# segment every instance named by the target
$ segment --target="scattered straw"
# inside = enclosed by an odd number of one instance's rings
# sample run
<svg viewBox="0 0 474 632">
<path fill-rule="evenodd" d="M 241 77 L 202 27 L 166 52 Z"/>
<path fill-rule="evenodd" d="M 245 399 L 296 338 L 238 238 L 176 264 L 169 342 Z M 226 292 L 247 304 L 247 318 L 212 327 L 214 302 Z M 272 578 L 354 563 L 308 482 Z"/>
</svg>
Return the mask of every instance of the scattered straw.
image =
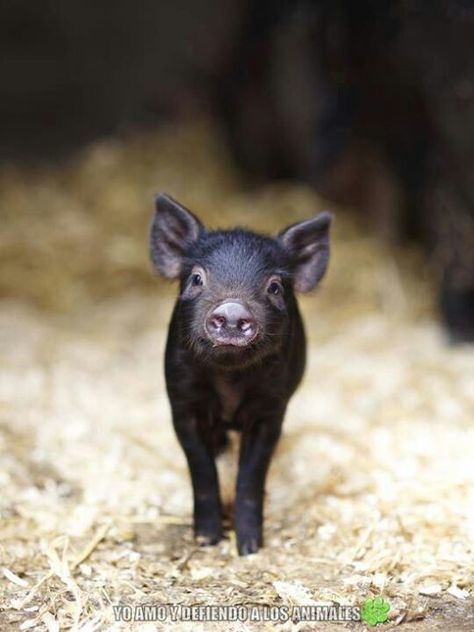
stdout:
<svg viewBox="0 0 474 632">
<path fill-rule="evenodd" d="M 407 248 L 387 253 L 362 224 L 337 208 L 331 269 L 318 295 L 301 299 L 309 341 L 306 381 L 289 406 L 283 437 L 270 471 L 266 508 L 265 548 L 255 556 L 238 558 L 229 519 L 223 541 L 216 547 L 197 548 L 192 538 L 192 503 L 186 463 L 172 430 L 162 374 L 164 341 L 175 288 L 154 279 L 147 258 L 146 235 L 154 191 L 165 190 L 196 210 L 210 225 L 244 224 L 271 231 L 328 206 L 306 187 L 286 183 L 244 191 L 210 125 L 200 124 L 96 144 L 71 163 L 56 169 L 7 169 L 1 175 L 0 289 L 5 297 L 0 313 L 2 380 L 0 386 L 0 452 L 1 630 L 65 630 L 134 629 L 114 623 L 114 604 L 237 604 L 334 603 L 360 605 L 365 598 L 382 594 L 391 602 L 390 626 L 428 631 L 435 625 L 458 631 L 472 629 L 474 566 L 474 354 L 471 347 L 447 348 L 431 307 L 431 290 L 420 254 Z M 225 454 L 219 465 L 226 497 L 233 496 L 236 453 Z M 221 624 L 182 624 L 180 630 L 222 630 Z M 228 630 L 249 629 L 229 622 Z M 273 624 L 263 623 L 256 628 L 273 629 Z"/>
</svg>

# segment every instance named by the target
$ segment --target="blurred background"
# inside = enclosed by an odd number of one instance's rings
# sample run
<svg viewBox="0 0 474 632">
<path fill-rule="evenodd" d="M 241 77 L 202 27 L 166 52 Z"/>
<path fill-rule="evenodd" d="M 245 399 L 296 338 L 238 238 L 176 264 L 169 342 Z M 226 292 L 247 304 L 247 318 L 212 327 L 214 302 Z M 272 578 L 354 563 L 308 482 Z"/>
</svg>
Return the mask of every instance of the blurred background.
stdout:
<svg viewBox="0 0 474 632">
<path fill-rule="evenodd" d="M 112 603 L 222 603 L 295 604 L 321 602 L 359 605 L 366 597 L 382 594 L 391 601 L 391 619 L 414 630 L 472 630 L 474 525 L 474 186 L 474 8 L 471 0 L 118 0 L 109 4 L 88 0 L 4 0 L 0 6 L 0 507 L 0 628 L 7 630 L 97 629 L 113 622 Z M 249 562 L 236 557 L 230 521 L 220 547 L 195 550 L 191 533 L 191 500 L 185 461 L 173 433 L 162 373 L 163 350 L 176 287 L 155 277 L 148 258 L 148 229 L 153 211 L 153 195 L 164 190 L 197 213 L 210 227 L 240 225 L 272 233 L 327 208 L 335 213 L 330 269 L 316 295 L 300 297 L 308 338 L 308 367 L 303 385 L 290 404 L 281 445 L 271 467 L 266 509 L 266 548 Z M 229 499 L 235 482 L 223 472 Z"/>
<path fill-rule="evenodd" d="M 95 224 L 110 208 L 109 237 L 124 230 L 122 245 L 110 246 L 124 258 L 130 233 L 142 236 L 152 192 L 164 189 L 177 196 L 181 188 L 152 162 L 163 157 L 158 131 L 207 126 L 206 139 L 217 145 L 229 164 L 240 190 L 248 192 L 269 183 L 304 183 L 333 208 L 335 204 L 351 211 L 366 235 L 373 235 L 385 248 L 417 243 L 424 253 L 416 279 L 433 283 L 433 301 L 452 341 L 474 339 L 474 144 L 474 57 L 472 53 L 474 11 L 470 0 L 363 0 L 355 4 L 346 0 L 215 0 L 160 2 L 119 0 L 113 10 L 95 2 L 6 0 L 0 10 L 0 42 L 2 65 L 0 88 L 0 157 L 2 164 L 1 210 L 4 230 L 0 290 L 7 295 L 23 292 L 39 301 L 53 280 L 74 266 L 75 247 L 84 236 L 85 223 Z M 53 248 L 35 239 L 25 250 L 29 222 L 52 220 L 49 229 L 76 216 L 83 228 L 63 227 Z M 87 277 L 82 283 L 97 282 L 106 272 L 89 258 L 76 264 Z M 175 174 L 185 169 L 182 156 L 192 157 L 204 139 L 186 140 L 176 158 Z M 221 197 L 203 182 L 204 202 L 213 201 L 213 211 L 222 211 Z M 109 180 L 112 161 L 121 161 L 124 171 L 118 182 Z M 67 261 L 50 268 L 60 249 L 68 252 Z M 196 199 L 183 190 L 184 202 L 191 206 Z M 72 192 L 74 203 L 64 204 L 61 196 Z M 271 217 L 287 213 L 275 204 Z M 118 276 L 114 261 L 106 274 Z M 147 158 L 136 144 L 147 143 Z M 124 274 L 129 279 L 134 264 L 132 260 Z M 27 267 L 27 279 L 17 269 Z M 128 193 L 119 190 L 128 181 Z M 37 257 L 42 248 L 45 260 Z"/>
</svg>

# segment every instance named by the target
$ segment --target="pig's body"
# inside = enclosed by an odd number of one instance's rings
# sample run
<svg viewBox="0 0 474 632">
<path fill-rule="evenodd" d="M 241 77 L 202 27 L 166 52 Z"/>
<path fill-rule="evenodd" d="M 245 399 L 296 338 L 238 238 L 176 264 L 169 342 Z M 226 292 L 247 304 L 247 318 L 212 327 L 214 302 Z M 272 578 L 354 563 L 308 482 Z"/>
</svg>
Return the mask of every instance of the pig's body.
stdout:
<svg viewBox="0 0 474 632">
<path fill-rule="evenodd" d="M 287 404 L 302 378 L 305 362 L 305 338 L 303 325 L 293 290 L 307 291 L 317 283 L 326 269 L 329 251 L 328 233 L 330 216 L 326 214 L 288 228 L 275 239 L 239 229 L 231 231 L 207 231 L 191 213 L 169 198 L 160 195 L 151 236 L 153 262 L 165 276 L 181 279 L 180 292 L 170 324 L 165 359 L 166 382 L 176 433 L 188 461 L 194 491 L 194 526 L 197 539 L 206 545 L 216 543 L 221 537 L 221 507 L 215 457 L 225 445 L 228 429 L 242 433 L 234 517 L 238 548 L 241 554 L 256 552 L 262 544 L 262 521 L 265 478 L 273 451 L 280 435 Z"/>
</svg>

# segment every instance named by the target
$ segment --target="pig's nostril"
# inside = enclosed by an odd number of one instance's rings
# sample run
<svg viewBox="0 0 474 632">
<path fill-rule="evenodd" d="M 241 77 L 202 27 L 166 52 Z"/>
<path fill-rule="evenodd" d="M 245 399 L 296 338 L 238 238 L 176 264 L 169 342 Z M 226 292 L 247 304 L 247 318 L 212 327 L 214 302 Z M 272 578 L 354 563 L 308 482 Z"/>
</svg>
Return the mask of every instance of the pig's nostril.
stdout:
<svg viewBox="0 0 474 632">
<path fill-rule="evenodd" d="M 210 318 L 210 323 L 214 329 L 218 330 L 222 329 L 226 327 L 226 319 L 224 316 L 220 315 L 215 315 Z"/>
<path fill-rule="evenodd" d="M 250 332 L 253 328 L 253 322 L 249 319 L 248 319 L 243 318 L 238 321 L 238 328 L 241 332 L 246 333 Z"/>
</svg>

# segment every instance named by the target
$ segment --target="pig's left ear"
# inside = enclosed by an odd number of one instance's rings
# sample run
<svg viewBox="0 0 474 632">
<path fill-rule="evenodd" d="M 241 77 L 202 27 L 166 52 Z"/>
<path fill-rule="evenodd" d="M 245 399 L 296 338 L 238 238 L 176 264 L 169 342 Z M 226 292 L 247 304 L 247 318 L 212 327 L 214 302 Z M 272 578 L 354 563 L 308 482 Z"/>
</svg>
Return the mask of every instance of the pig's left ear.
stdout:
<svg viewBox="0 0 474 632">
<path fill-rule="evenodd" d="M 289 255 L 293 265 L 293 285 L 296 292 L 307 292 L 313 289 L 325 273 L 328 265 L 330 248 L 329 232 L 332 216 L 329 212 L 324 212 L 313 218 L 289 226 L 277 236 Z"/>
<path fill-rule="evenodd" d="M 193 213 L 166 194 L 160 194 L 155 199 L 155 212 L 150 231 L 150 255 L 155 268 L 165 277 L 171 279 L 177 279 L 181 272 L 183 259 L 186 248 L 197 239 L 199 234 L 203 227 L 200 221 L 195 217 Z"/>
</svg>

